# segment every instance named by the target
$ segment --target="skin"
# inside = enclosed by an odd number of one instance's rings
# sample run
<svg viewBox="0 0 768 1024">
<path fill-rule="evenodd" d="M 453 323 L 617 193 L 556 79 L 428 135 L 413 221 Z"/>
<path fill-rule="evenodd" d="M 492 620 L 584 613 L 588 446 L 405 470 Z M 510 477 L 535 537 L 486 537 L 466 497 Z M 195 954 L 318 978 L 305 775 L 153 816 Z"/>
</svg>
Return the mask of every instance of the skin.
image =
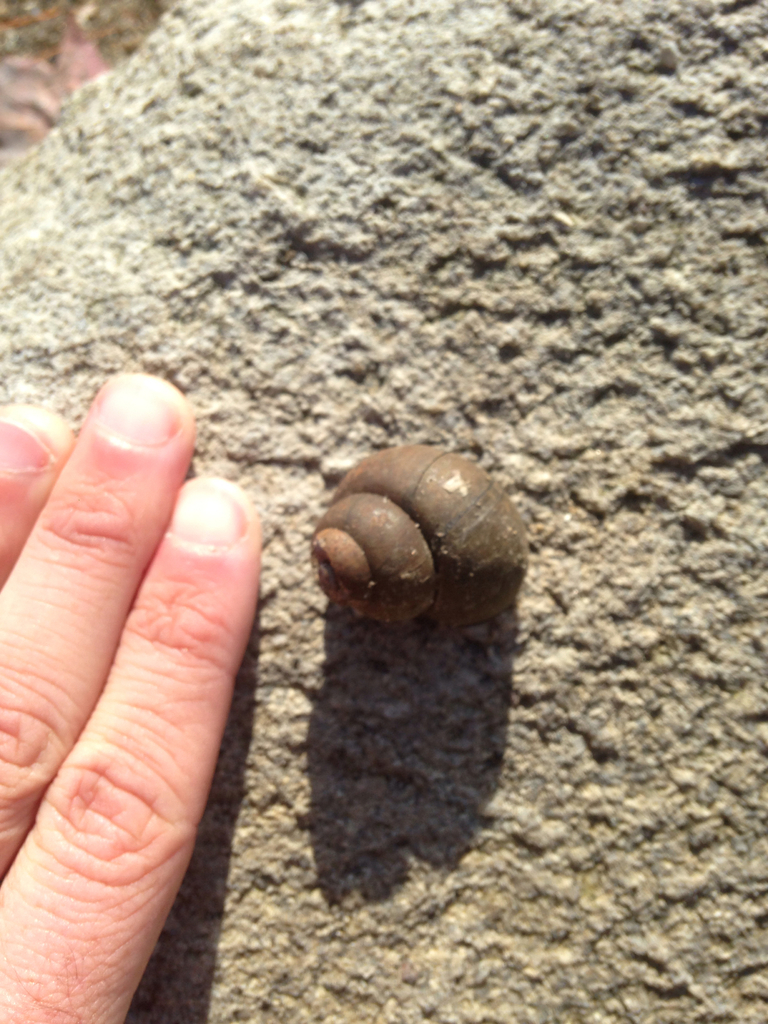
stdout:
<svg viewBox="0 0 768 1024">
<path fill-rule="evenodd" d="M 259 520 L 241 490 L 225 481 L 184 480 L 194 447 L 194 418 L 189 404 L 169 383 L 133 374 L 109 381 L 98 395 L 76 440 L 62 419 L 37 407 L 0 407 L 0 889 L 0 1019 L 6 1024 L 121 1023 L 187 867 L 211 782 L 237 670 L 251 629 L 257 596 L 260 550 Z"/>
</svg>

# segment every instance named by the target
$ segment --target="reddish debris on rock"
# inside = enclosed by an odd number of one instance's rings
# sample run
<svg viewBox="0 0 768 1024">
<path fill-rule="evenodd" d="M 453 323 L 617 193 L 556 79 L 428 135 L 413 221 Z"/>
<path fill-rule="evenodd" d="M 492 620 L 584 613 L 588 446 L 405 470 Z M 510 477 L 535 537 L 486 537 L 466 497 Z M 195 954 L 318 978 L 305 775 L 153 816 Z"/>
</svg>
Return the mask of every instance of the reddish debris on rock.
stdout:
<svg viewBox="0 0 768 1024">
<path fill-rule="evenodd" d="M 25 57 L 10 57 L 0 62 L 0 167 L 4 166 L 41 140 L 56 122 L 63 100 L 85 82 L 99 76 L 110 69 L 95 46 L 88 40 L 74 17 L 69 15 L 59 54 L 51 61 Z"/>
</svg>

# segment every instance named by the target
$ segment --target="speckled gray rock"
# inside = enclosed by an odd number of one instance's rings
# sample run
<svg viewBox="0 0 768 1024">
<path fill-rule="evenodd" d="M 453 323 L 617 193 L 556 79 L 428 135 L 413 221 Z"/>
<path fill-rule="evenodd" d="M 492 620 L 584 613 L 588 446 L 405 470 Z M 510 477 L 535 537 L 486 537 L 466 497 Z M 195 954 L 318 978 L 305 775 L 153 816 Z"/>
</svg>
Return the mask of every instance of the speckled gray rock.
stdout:
<svg viewBox="0 0 768 1024">
<path fill-rule="evenodd" d="M 200 415 L 197 469 L 241 480 L 264 512 L 267 544 L 259 631 L 250 647 L 194 863 L 131 1012 L 133 1024 L 262 1021 L 272 1024 L 475 1024 L 764 1023 L 768 998 L 768 695 L 766 691 L 768 376 L 767 6 L 763 1 L 385 0 L 359 3 L 185 0 L 125 68 L 81 93 L 40 151 L 0 177 L 0 381 L 8 398 L 50 402 L 76 420 L 107 373 L 134 367 L 165 375 L 188 392 Z M 476 458 L 512 492 L 529 525 L 533 556 L 518 619 L 457 633 L 420 623 L 388 628 L 327 609 L 308 572 L 308 538 L 335 481 L 359 455 L 401 442 L 440 443 Z"/>
</svg>

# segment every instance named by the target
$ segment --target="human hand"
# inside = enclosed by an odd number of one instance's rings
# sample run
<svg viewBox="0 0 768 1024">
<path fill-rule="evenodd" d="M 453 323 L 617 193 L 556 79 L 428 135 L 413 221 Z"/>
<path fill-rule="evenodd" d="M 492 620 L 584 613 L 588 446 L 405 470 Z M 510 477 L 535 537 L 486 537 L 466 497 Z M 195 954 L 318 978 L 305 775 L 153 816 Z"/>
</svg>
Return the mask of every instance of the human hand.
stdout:
<svg viewBox="0 0 768 1024">
<path fill-rule="evenodd" d="M 76 442 L 61 418 L 32 407 L 0 408 L 0 878 L 0 1019 L 4 1024 L 121 1023 L 188 864 L 208 793 L 237 670 L 252 624 L 258 584 L 260 533 L 256 514 L 237 487 L 222 481 L 184 480 L 194 445 L 193 415 L 185 399 L 167 383 L 145 376 L 122 376 L 108 383 L 98 395 Z"/>
</svg>

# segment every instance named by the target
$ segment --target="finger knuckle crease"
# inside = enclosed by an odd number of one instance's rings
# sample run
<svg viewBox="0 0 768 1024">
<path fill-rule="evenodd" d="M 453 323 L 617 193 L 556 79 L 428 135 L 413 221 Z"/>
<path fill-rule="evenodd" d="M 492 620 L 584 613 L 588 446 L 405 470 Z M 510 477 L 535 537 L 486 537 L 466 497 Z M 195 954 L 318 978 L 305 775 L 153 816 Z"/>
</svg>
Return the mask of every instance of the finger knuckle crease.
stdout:
<svg viewBox="0 0 768 1024">
<path fill-rule="evenodd" d="M 44 787 L 52 778 L 61 757 L 61 742 L 53 726 L 32 712 L 0 707 L 0 800 L 11 799 L 15 802 L 24 801 Z"/>
<path fill-rule="evenodd" d="M 215 653 L 221 646 L 222 637 L 228 634 L 229 628 L 225 617 L 215 601 L 206 599 L 206 595 L 177 593 L 173 595 L 164 595 L 148 600 L 135 610 L 133 628 L 152 646 L 175 652 L 198 654 L 205 651 L 206 661 L 215 659 Z"/>
<path fill-rule="evenodd" d="M 75 504 L 62 504 L 51 509 L 41 524 L 43 538 L 48 540 L 51 545 L 59 547 L 63 542 L 67 547 L 119 551 L 133 548 L 136 530 L 133 513 L 129 504 L 118 491 L 106 489 L 102 491 L 94 490 L 83 494 Z"/>
<path fill-rule="evenodd" d="M 60 778 L 62 782 L 56 794 L 51 793 L 51 801 L 61 819 L 61 829 L 67 848 L 87 855 L 89 866 L 79 862 L 78 871 L 110 884 L 129 884 L 146 873 L 148 864 L 158 858 L 151 851 L 177 827 L 167 808 L 177 802 L 171 790 L 159 776 L 145 765 L 130 765 L 125 758 L 109 757 L 102 750 L 88 765 L 72 766 Z"/>
</svg>

